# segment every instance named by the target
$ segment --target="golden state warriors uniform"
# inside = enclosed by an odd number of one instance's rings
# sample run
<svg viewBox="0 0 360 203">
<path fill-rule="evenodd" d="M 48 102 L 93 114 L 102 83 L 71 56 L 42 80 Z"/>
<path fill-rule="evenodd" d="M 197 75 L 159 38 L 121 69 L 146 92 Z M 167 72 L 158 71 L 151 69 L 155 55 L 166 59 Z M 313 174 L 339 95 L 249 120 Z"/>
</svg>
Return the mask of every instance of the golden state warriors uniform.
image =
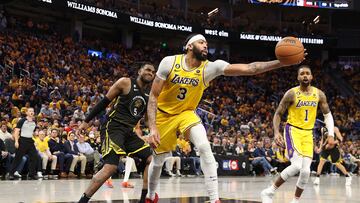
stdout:
<svg viewBox="0 0 360 203">
<path fill-rule="evenodd" d="M 177 132 L 183 133 L 191 127 L 201 123 L 201 119 L 196 114 L 195 110 L 201 100 L 204 90 L 208 87 L 204 80 L 204 70 L 208 61 L 203 61 L 199 67 L 188 70 L 185 69 L 182 63 L 184 55 L 176 55 L 170 72 L 166 80 L 163 88 L 158 98 L 158 109 L 156 119 L 156 124 L 160 134 L 161 144 L 155 149 L 156 153 L 162 153 L 174 150 L 176 146 L 177 136 Z"/>
<path fill-rule="evenodd" d="M 151 155 L 151 151 L 149 145 L 147 144 L 134 133 L 134 128 L 138 122 L 144 115 L 146 111 L 149 95 L 149 90 L 141 90 L 135 79 L 131 79 L 131 87 L 129 93 L 126 95 L 119 95 L 116 99 L 116 103 L 110 112 L 106 123 L 101 126 L 101 137 L 103 138 L 102 147 L 102 154 L 105 159 L 109 155 L 109 162 L 115 165 L 118 163 L 119 157 L 113 154 L 124 155 L 129 155 L 136 154 L 145 158 Z"/>
<path fill-rule="evenodd" d="M 326 127 L 323 128 L 326 129 L 322 131 L 322 134 L 323 138 L 322 138 L 324 142 L 322 146 L 322 150 L 320 154 L 320 159 L 327 160 L 328 160 L 332 163 L 340 163 L 342 162 L 341 155 L 339 150 L 339 146 L 337 143 L 333 148 L 329 149 L 326 149 L 325 147 L 327 144 L 328 133 Z M 337 138 L 335 135 L 334 138 L 335 142 L 337 139 Z"/>
<path fill-rule="evenodd" d="M 286 146 L 289 158 L 292 158 L 294 151 L 295 151 L 300 155 L 312 158 L 313 154 L 313 130 L 316 119 L 318 103 L 319 103 L 319 98 L 318 89 L 314 87 L 309 87 L 311 88 L 310 93 L 305 93 L 300 91 L 300 86 L 291 89 L 295 94 L 295 100 L 293 104 L 288 108 L 288 116 L 287 123 L 285 127 L 285 133 Z"/>
</svg>

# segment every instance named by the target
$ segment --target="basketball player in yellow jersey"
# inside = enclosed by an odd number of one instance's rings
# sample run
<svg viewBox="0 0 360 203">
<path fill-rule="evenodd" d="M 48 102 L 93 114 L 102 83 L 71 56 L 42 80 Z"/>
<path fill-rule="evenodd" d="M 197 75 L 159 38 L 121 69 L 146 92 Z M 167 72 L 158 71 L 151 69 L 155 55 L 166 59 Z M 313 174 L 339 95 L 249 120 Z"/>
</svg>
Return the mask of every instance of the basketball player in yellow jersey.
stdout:
<svg viewBox="0 0 360 203">
<path fill-rule="evenodd" d="M 148 142 L 153 146 L 155 153 L 149 168 L 149 176 L 148 197 L 147 202 L 158 202 L 158 197 L 155 192 L 165 158 L 171 155 L 171 151 L 175 149 L 178 131 L 182 134 L 196 146 L 199 150 L 201 165 L 205 178 L 205 185 L 211 202 L 219 201 L 218 190 L 216 162 L 213 156 L 207 137 L 205 129 L 195 111 L 202 97 L 203 92 L 208 86 L 210 81 L 216 77 L 221 75 L 230 76 L 253 75 L 263 73 L 267 71 L 279 68 L 285 66 L 277 60 L 266 62 L 256 62 L 248 64 L 230 64 L 221 60 L 217 60 L 213 62 L 207 60 L 208 48 L 206 38 L 199 34 L 195 34 L 188 37 L 185 43 L 186 54 L 175 55 L 166 57 L 161 61 L 150 93 L 148 111 L 148 118 L 150 133 Z"/>
<path fill-rule="evenodd" d="M 298 70 L 298 81 L 300 82 L 300 86 L 295 87 L 287 91 L 283 97 L 278 107 L 274 116 L 273 123 L 276 144 L 282 147 L 284 140 L 279 129 L 282 115 L 288 110 L 288 117 L 284 132 L 286 149 L 291 163 L 292 164 L 281 172 L 280 176 L 273 185 L 261 192 L 261 195 L 263 203 L 271 202 L 276 189 L 282 185 L 288 178 L 295 175 L 300 171 L 300 174 L 296 186 L 295 196 L 291 203 L 297 203 L 308 181 L 310 174 L 310 166 L 312 161 L 313 151 L 313 129 L 316 118 L 318 105 L 319 106 L 324 116 L 324 121 L 328 130 L 329 136 L 328 148 L 334 146 L 334 122 L 324 93 L 320 90 L 310 85 L 313 78 L 310 67 L 306 65 L 301 65 Z"/>
</svg>

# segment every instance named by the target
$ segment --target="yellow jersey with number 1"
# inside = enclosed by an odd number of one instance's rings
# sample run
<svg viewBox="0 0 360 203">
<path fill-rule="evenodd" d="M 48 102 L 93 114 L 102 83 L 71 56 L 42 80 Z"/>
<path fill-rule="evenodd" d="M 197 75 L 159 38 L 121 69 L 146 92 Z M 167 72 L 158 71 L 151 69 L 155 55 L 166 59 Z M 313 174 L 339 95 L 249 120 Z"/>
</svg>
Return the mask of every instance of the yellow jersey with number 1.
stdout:
<svg viewBox="0 0 360 203">
<path fill-rule="evenodd" d="M 289 107 L 288 112 L 288 116 L 287 123 L 295 127 L 308 130 L 313 129 L 316 120 L 318 103 L 319 103 L 319 98 L 318 89 L 314 87 L 311 87 L 311 93 L 306 94 L 300 91 L 300 87 L 293 87 L 292 91 L 294 91 L 295 95 L 295 102 Z"/>
<path fill-rule="evenodd" d="M 202 97 L 204 91 L 207 87 L 204 80 L 204 69 L 208 61 L 203 61 L 199 67 L 188 70 L 185 70 L 183 62 L 185 55 L 176 55 L 173 65 L 169 74 L 167 78 L 164 86 L 158 98 L 158 107 L 160 111 L 170 114 L 174 115 L 179 114 L 187 110 L 195 110 L 199 103 Z"/>
</svg>

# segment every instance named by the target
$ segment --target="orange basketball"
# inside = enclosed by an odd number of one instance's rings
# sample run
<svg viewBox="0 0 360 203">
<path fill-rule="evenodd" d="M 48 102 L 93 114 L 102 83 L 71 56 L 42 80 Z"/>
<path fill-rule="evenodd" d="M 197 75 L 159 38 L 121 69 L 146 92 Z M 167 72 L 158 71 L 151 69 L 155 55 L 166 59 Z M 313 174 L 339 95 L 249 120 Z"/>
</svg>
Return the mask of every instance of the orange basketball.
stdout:
<svg viewBox="0 0 360 203">
<path fill-rule="evenodd" d="M 300 40 L 294 37 L 285 37 L 278 42 L 275 48 L 275 54 L 278 60 L 282 63 L 287 65 L 294 64 L 295 64 L 303 60 L 304 56 L 304 47 Z"/>
</svg>

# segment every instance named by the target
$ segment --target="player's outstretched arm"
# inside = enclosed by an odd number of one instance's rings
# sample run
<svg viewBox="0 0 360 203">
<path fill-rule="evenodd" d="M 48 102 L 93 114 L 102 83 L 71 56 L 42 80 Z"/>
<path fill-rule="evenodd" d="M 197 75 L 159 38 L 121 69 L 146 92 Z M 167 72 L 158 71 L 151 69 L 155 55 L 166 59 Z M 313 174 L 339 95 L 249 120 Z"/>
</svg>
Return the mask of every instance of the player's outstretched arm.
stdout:
<svg viewBox="0 0 360 203">
<path fill-rule="evenodd" d="M 160 143 L 160 139 L 156 125 L 156 115 L 158 103 L 158 98 L 163 87 L 165 83 L 165 80 L 163 80 L 157 76 L 156 76 L 153 82 L 149 98 L 148 107 L 147 109 L 148 123 L 150 131 L 150 135 L 148 139 L 149 144 L 156 148 L 159 143 Z"/>
<path fill-rule="evenodd" d="M 305 58 L 307 56 L 306 49 L 303 51 L 305 51 L 303 60 L 297 62 L 293 64 L 286 64 L 286 65 L 282 63 L 278 60 L 269 61 L 265 62 L 255 62 L 247 64 L 229 64 L 224 70 L 224 75 L 227 76 L 247 76 L 260 74 L 269 71 L 283 67 L 287 66 L 300 64 Z"/>
<path fill-rule="evenodd" d="M 279 146 L 283 146 L 283 137 L 281 136 L 280 129 L 280 125 L 281 119 L 284 114 L 288 108 L 294 101 L 294 93 L 292 90 L 288 90 L 285 94 L 281 100 L 279 105 L 276 110 L 273 120 L 273 124 L 275 140 L 276 142 Z"/>
<path fill-rule="evenodd" d="M 328 143 L 326 147 L 327 148 L 331 148 L 336 144 L 334 138 L 334 122 L 333 117 L 330 110 L 329 106 L 327 102 L 327 99 L 323 91 L 319 90 L 319 106 L 323 114 L 324 118 L 324 122 L 326 125 L 327 130 L 328 128 L 328 135 L 329 135 L 328 139 Z"/>
<path fill-rule="evenodd" d="M 246 76 L 254 75 L 266 72 L 272 70 L 280 68 L 285 66 L 278 60 L 273 60 L 275 61 L 261 62 L 255 62 L 247 64 L 229 64 L 224 70 L 224 75 L 227 76 Z"/>
</svg>

